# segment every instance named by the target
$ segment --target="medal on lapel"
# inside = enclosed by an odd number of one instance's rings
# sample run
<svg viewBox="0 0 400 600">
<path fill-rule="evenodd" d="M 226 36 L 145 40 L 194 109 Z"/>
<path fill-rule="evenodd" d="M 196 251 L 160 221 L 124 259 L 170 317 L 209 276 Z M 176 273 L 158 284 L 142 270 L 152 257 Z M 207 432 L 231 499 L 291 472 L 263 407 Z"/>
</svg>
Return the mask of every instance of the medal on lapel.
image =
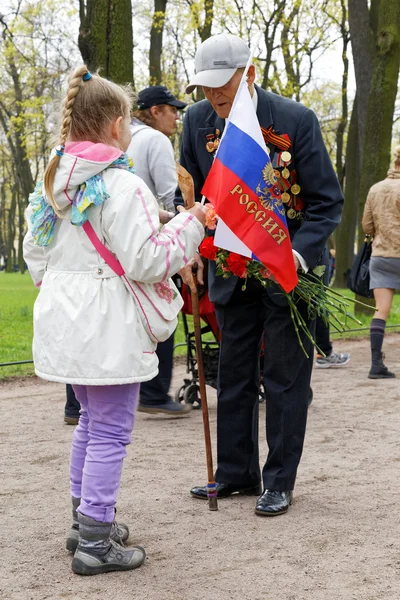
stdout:
<svg viewBox="0 0 400 600">
<path fill-rule="evenodd" d="M 209 134 L 205 137 L 207 138 L 206 148 L 209 153 L 212 153 L 216 151 L 219 146 L 220 142 L 220 137 L 221 133 L 219 129 L 216 129 L 215 134 Z"/>
</svg>

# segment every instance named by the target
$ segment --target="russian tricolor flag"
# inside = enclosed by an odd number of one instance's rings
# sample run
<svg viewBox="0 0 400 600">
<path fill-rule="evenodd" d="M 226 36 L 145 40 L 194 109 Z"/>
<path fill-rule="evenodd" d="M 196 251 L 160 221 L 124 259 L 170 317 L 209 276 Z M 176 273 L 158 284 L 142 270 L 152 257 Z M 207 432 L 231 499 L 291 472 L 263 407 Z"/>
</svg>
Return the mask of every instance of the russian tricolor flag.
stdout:
<svg viewBox="0 0 400 600">
<path fill-rule="evenodd" d="M 291 291 L 298 282 L 286 220 L 285 213 L 278 186 L 249 91 L 246 82 L 242 79 L 231 111 L 228 124 L 225 130 L 214 161 L 204 185 L 202 192 L 214 206 L 219 218 L 215 238 L 215 245 L 261 262 L 272 274 L 286 292 Z"/>
</svg>

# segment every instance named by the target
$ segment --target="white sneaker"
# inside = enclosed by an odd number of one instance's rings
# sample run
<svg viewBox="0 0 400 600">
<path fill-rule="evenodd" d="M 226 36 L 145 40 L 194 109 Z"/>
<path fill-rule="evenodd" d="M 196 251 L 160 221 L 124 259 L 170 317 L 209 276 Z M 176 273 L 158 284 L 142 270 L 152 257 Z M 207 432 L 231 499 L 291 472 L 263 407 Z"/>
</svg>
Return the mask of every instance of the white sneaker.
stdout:
<svg viewBox="0 0 400 600">
<path fill-rule="evenodd" d="M 346 366 L 349 363 L 351 356 L 349 353 L 338 353 L 332 352 L 329 356 L 325 357 L 325 358 L 318 354 L 315 365 L 318 368 L 338 368 Z"/>
</svg>

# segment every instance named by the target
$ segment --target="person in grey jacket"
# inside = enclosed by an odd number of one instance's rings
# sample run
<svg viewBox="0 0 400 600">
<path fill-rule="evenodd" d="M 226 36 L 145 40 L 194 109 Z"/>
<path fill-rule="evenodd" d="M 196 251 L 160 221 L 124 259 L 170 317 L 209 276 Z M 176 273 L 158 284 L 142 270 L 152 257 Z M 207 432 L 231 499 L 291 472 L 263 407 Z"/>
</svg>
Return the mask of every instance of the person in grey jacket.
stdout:
<svg viewBox="0 0 400 600">
<path fill-rule="evenodd" d="M 139 92 L 137 100 L 137 109 L 133 114 L 131 125 L 132 140 L 126 153 L 133 159 L 136 174 L 144 180 L 158 201 L 161 210 L 167 210 L 164 222 L 175 215 L 174 200 L 177 182 L 175 159 L 170 139 L 176 128 L 176 123 L 179 118 L 179 111 L 186 107 L 186 103 L 177 100 L 165 86 L 151 86 Z M 152 414 L 161 413 L 173 416 L 182 416 L 190 412 L 192 405 L 174 402 L 168 394 L 172 376 L 174 337 L 173 335 L 167 340 L 159 344 L 156 351 L 159 359 L 159 373 L 155 378 L 142 384 L 140 392 L 139 411 Z"/>
</svg>

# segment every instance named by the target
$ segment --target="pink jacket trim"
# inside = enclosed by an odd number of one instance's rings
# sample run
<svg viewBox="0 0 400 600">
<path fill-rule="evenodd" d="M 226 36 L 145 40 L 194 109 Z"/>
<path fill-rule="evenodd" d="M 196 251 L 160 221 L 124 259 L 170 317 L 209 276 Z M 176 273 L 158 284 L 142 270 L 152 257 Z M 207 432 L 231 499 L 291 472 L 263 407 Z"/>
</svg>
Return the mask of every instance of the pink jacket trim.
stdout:
<svg viewBox="0 0 400 600">
<path fill-rule="evenodd" d="M 88 141 L 81 141 L 79 142 L 67 142 L 65 146 L 65 153 L 72 155 L 76 157 L 96 162 L 105 162 L 110 163 L 120 157 L 123 153 L 120 149 L 101 143 L 95 143 Z"/>
</svg>

